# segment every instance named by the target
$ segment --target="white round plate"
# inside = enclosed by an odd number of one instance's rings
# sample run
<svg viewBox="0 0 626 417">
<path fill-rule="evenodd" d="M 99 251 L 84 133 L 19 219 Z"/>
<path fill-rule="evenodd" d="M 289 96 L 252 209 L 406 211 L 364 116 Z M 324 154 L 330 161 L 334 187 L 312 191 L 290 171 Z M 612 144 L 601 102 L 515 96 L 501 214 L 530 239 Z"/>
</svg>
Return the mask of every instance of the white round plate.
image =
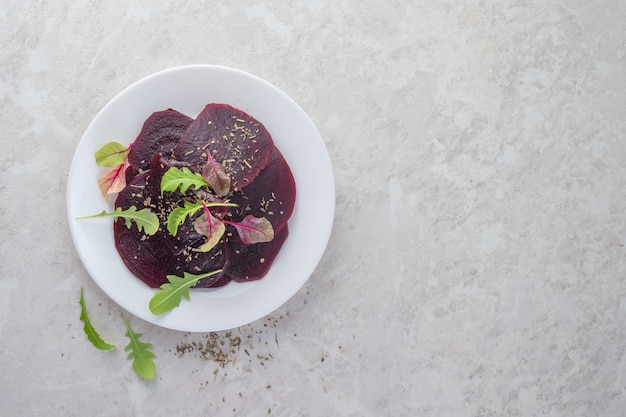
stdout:
<svg viewBox="0 0 626 417">
<path fill-rule="evenodd" d="M 335 187 L 330 159 L 322 138 L 312 121 L 294 101 L 274 86 L 248 73 L 224 67 L 208 65 L 193 65 L 169 69 L 149 76 L 128 87 L 111 100 L 97 115 L 84 134 L 75 152 L 68 179 L 67 202 L 70 231 L 79 256 L 89 274 L 103 291 L 125 310 L 153 324 L 176 330 L 195 332 L 218 331 L 237 327 L 264 317 L 282 305 L 300 289 L 314 271 L 324 252 L 331 232 L 335 207 Z M 297 190 L 294 212 L 288 223 L 290 233 L 269 272 L 262 280 L 248 283 L 229 283 L 226 287 L 210 290 L 191 290 L 190 300 L 183 299 L 179 308 L 155 317 L 148 309 L 149 301 L 155 292 L 128 271 L 117 252 L 114 243 L 111 217 L 76 220 L 76 218 L 113 210 L 113 196 L 108 203 L 102 198 L 96 179 L 106 171 L 96 165 L 93 155 L 101 146 L 110 141 L 128 144 L 137 136 L 144 122 L 153 112 L 173 108 L 193 118 L 209 103 L 225 103 L 244 111 L 263 123 L 292 169 Z"/>
</svg>

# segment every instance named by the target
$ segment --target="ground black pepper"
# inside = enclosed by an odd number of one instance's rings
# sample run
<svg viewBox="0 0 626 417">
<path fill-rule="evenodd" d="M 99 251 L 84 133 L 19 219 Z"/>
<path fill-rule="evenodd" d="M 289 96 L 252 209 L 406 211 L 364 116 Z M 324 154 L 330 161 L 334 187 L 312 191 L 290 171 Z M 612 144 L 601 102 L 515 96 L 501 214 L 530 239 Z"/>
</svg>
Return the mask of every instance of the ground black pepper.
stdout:
<svg viewBox="0 0 626 417">
<path fill-rule="evenodd" d="M 278 333 L 274 333 L 272 338 L 270 329 L 276 328 L 279 321 L 284 317 L 282 315 L 278 318 L 268 316 L 263 324 L 263 329 L 256 329 L 251 325 L 243 326 L 233 330 L 221 332 L 212 332 L 199 335 L 184 332 L 184 340 L 176 345 L 175 353 L 178 357 L 189 356 L 196 357 L 202 361 L 212 361 L 222 368 L 234 365 L 242 360 L 241 355 L 245 355 L 248 363 L 256 359 L 262 367 L 273 358 L 271 352 L 258 352 L 260 348 L 264 350 L 270 349 L 273 344 L 269 342 L 273 339 L 277 349 L 279 348 Z M 191 336 L 195 339 L 190 340 Z"/>
</svg>

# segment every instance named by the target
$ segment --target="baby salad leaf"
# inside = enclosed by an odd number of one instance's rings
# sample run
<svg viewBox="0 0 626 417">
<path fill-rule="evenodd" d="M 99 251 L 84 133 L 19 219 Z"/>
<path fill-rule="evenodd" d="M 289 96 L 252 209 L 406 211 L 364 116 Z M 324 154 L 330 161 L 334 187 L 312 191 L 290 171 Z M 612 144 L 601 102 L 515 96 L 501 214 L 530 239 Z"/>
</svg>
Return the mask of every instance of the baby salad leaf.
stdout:
<svg viewBox="0 0 626 417">
<path fill-rule="evenodd" d="M 182 224 L 187 216 L 191 216 L 198 210 L 202 207 L 202 202 L 193 203 L 185 200 L 183 207 L 178 207 L 171 211 L 168 216 L 167 223 L 167 228 L 169 232 L 172 236 L 176 236 L 179 225 Z"/>
<path fill-rule="evenodd" d="M 109 194 L 121 192 L 120 191 L 125 188 L 126 184 L 125 172 L 126 172 L 124 163 L 123 163 L 110 170 L 98 178 L 98 185 L 105 200 Z"/>
<path fill-rule="evenodd" d="M 110 168 L 115 168 L 124 163 L 128 154 L 130 150 L 130 147 L 126 147 L 118 142 L 113 141 L 109 142 L 99 149 L 94 155 L 97 165 Z"/>
<path fill-rule="evenodd" d="M 127 329 L 126 335 L 130 340 L 129 344 L 125 347 L 125 351 L 130 351 L 126 359 L 133 359 L 132 367 L 139 376 L 147 380 L 151 380 L 154 378 L 156 371 L 156 366 L 152 358 L 156 356 L 153 352 L 148 350 L 153 345 L 150 343 L 141 342 L 139 339 L 142 334 L 136 333 L 133 331 L 124 315 L 122 313 L 122 317 Z"/>
<path fill-rule="evenodd" d="M 179 225 L 182 224 L 187 216 L 191 217 L 200 209 L 204 207 L 235 207 L 238 205 L 231 203 L 207 202 L 200 201 L 193 203 L 185 200 L 183 207 L 178 207 L 171 211 L 167 220 L 167 228 L 171 235 L 176 236 Z"/>
<path fill-rule="evenodd" d="M 225 231 L 225 226 L 223 222 L 211 215 L 207 205 L 203 203 L 204 213 L 194 221 L 194 227 L 195 231 L 207 237 L 207 241 L 197 249 L 201 252 L 208 252 L 219 242 Z"/>
<path fill-rule="evenodd" d="M 202 176 L 218 196 L 223 197 L 229 193 L 230 187 L 230 176 L 227 174 L 223 165 L 216 162 L 208 152 L 208 158 L 207 162 L 204 166 L 202 172 Z"/>
<path fill-rule="evenodd" d="M 185 272 L 182 278 L 175 275 L 166 275 L 169 282 L 162 285 L 149 302 L 149 309 L 153 314 L 158 315 L 170 311 L 179 306 L 183 297 L 189 300 L 189 288 L 196 284 L 201 279 L 220 273 L 221 270 L 214 271 L 197 275 Z"/>
<path fill-rule="evenodd" d="M 189 168 L 185 167 L 181 169 L 175 167 L 171 167 L 164 174 L 161 181 L 161 192 L 171 192 L 175 191 L 180 187 L 182 193 L 185 193 L 190 186 L 194 186 L 197 188 L 204 186 L 209 186 L 209 184 L 200 174 L 192 172 Z"/>
<path fill-rule="evenodd" d="M 241 239 L 244 244 L 250 244 L 266 242 L 273 240 L 274 236 L 274 231 L 270 222 L 264 217 L 258 218 L 248 214 L 241 222 L 237 223 L 224 220 L 224 223 L 231 225 L 235 227 Z"/>
<path fill-rule="evenodd" d="M 103 341 L 99 335 L 93 327 L 89 320 L 85 303 L 84 298 L 84 291 L 81 286 L 81 291 L 79 303 L 81 306 L 81 311 L 80 318 L 84 323 L 84 331 L 89 339 L 95 347 L 101 350 L 110 350 L 115 348 L 115 345 L 110 344 Z"/>
<path fill-rule="evenodd" d="M 135 222 L 139 231 L 143 230 L 146 235 L 153 235 L 157 232 L 159 225 L 159 221 L 157 215 L 153 213 L 150 209 L 146 208 L 138 211 L 135 206 L 131 206 L 126 210 L 123 211 L 121 207 L 116 208 L 114 212 L 107 212 L 104 210 L 100 213 L 95 215 L 80 217 L 77 219 L 85 219 L 103 217 L 113 217 L 115 220 L 120 217 L 124 218 L 126 227 L 131 229 L 131 220 Z"/>
</svg>

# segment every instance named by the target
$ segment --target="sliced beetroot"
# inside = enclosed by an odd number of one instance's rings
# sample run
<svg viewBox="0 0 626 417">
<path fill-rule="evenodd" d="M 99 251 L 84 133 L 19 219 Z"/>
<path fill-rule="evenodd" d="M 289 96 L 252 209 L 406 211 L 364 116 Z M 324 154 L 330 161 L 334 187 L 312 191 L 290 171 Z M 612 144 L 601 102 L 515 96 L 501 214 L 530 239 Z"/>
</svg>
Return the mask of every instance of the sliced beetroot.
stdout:
<svg viewBox="0 0 626 417">
<path fill-rule="evenodd" d="M 159 154 L 170 157 L 174 148 L 187 129 L 193 121 L 193 119 L 173 109 L 166 110 L 153 113 L 144 123 L 143 127 L 132 146 L 128 156 L 128 161 L 131 167 L 136 171 L 142 171 L 148 169 L 155 154 Z"/>
<path fill-rule="evenodd" d="M 231 282 L 231 280 L 226 274 L 222 274 L 222 276 L 214 282 L 209 285 L 211 286 L 206 286 L 202 288 L 217 288 L 222 287 L 226 285 Z M 196 286 L 200 288 L 202 287 L 198 286 Z"/>
<path fill-rule="evenodd" d="M 173 154 L 176 159 L 196 164 L 205 165 L 209 157 L 208 151 L 216 163 L 223 165 L 226 172 L 230 177 L 232 190 L 242 189 L 252 182 L 256 177 L 269 163 L 271 151 L 274 147 L 273 141 L 269 133 L 261 123 L 244 112 L 224 104 L 208 104 L 189 127 L 175 148 Z"/>
<path fill-rule="evenodd" d="M 229 278 L 235 281 L 242 282 L 258 280 L 267 274 L 273 262 L 285 241 L 288 235 L 288 226 L 284 226 L 275 236 L 272 241 L 265 243 L 259 243 L 247 245 L 242 244 L 234 232 L 230 242 L 229 241 L 231 261 L 227 274 Z"/>
<path fill-rule="evenodd" d="M 132 166 L 128 165 L 125 172 L 126 185 L 130 184 L 130 183 L 134 178 L 136 176 L 141 172 Z"/>
<path fill-rule="evenodd" d="M 200 280 L 195 286 L 197 288 L 207 288 L 212 287 L 222 279 L 226 277 L 226 272 L 230 269 L 231 259 L 229 249 L 223 243 L 218 245 L 210 251 L 205 253 L 201 252 L 190 251 L 190 255 L 185 258 L 181 258 L 183 267 L 189 272 L 196 274 L 206 273 L 220 269 L 222 272 Z"/>
<path fill-rule="evenodd" d="M 177 255 L 172 254 L 161 242 L 160 235 L 144 236 L 131 229 L 126 228 L 122 221 L 117 221 L 116 226 L 115 241 L 116 247 L 128 269 L 136 276 L 149 286 L 155 289 L 168 282 L 166 275 L 172 275 L 183 276 L 185 271 L 196 275 L 206 273 L 220 269 L 225 272 L 230 260 L 223 249 L 217 249 L 207 253 L 194 252 L 190 250 Z M 200 280 L 195 287 L 210 287 L 223 276 L 224 272 Z"/>
<path fill-rule="evenodd" d="M 114 223 L 114 235 L 116 247 L 128 269 L 150 287 L 157 288 L 167 282 L 166 275 L 202 274 L 220 269 L 222 272 L 199 281 L 196 287 L 213 288 L 225 285 L 232 280 L 243 282 L 259 279 L 266 275 L 289 234 L 287 223 L 293 211 L 296 194 L 295 183 L 290 168 L 263 126 L 245 113 L 226 105 L 215 104 L 207 106 L 194 122 L 172 109 L 153 114 L 145 123 L 141 133 L 132 148 L 127 171 L 127 185 L 118 195 L 115 205 L 125 210 L 134 205 L 138 210 L 149 208 L 159 217 L 160 227 L 156 234 L 147 237 L 135 227 L 127 228 L 121 218 Z M 193 172 L 202 174 L 208 157 L 207 152 L 227 170 L 232 185 L 225 196 L 219 197 L 214 194 L 213 186 L 199 189 L 191 187 L 183 194 L 179 190 L 172 192 L 161 192 L 160 184 L 163 176 L 171 167 L 187 167 Z M 208 237 L 195 231 L 194 220 L 204 213 L 202 209 L 187 217 L 178 227 L 176 236 L 172 236 L 167 229 L 167 218 L 173 209 L 183 206 L 185 202 L 233 202 L 239 207 L 213 207 L 209 209 L 214 217 L 224 220 L 227 232 L 209 252 L 198 251 Z M 243 220 L 249 215 L 267 219 L 272 225 L 275 237 L 270 242 L 244 244 L 232 223 L 250 225 Z"/>
<path fill-rule="evenodd" d="M 173 257 L 160 242 L 160 237 L 156 235 L 147 236 L 135 229 L 126 227 L 123 219 L 118 219 L 114 224 L 114 240 L 117 250 L 128 269 L 136 276 L 151 287 L 156 288 L 162 284 L 166 273 L 166 265 L 172 262 Z M 124 209 L 134 206 L 139 210 L 146 207 L 144 194 L 148 171 L 136 176 L 118 195 L 114 206 Z"/>
<path fill-rule="evenodd" d="M 155 235 L 147 236 L 135 229 L 125 227 L 123 218 L 114 222 L 114 238 L 117 250 L 129 270 L 149 286 L 156 288 L 167 282 L 166 275 L 174 275 L 183 276 L 184 272 L 199 274 L 221 269 L 225 271 L 229 263 L 228 251 L 223 244 L 206 253 L 194 251 L 194 247 L 201 245 L 204 237 L 193 230 L 192 220 L 188 219 L 180 226 L 176 237 L 172 236 L 164 226 L 168 211 L 155 210 L 156 207 L 168 207 L 167 201 L 163 201 L 158 190 L 161 178 L 166 169 L 173 163 L 157 155 L 152 163 L 151 169 L 136 176 L 127 187 L 118 194 L 115 205 L 124 209 L 134 206 L 139 210 L 146 207 L 150 208 L 156 212 L 162 225 Z M 204 279 L 198 282 L 197 287 L 209 287 L 222 277 L 222 273 Z M 168 195 L 175 200 L 182 198 L 177 192 L 178 196 Z"/>
<path fill-rule="evenodd" d="M 255 179 L 253 185 L 233 194 L 231 201 L 239 206 L 230 210 L 231 216 L 229 220 L 236 222 L 242 221 L 244 217 L 251 214 L 256 217 L 264 217 L 271 222 L 275 233 L 279 232 L 291 216 L 294 208 L 296 193 L 295 182 L 288 164 L 278 149 L 274 147 L 271 153 L 270 163 Z"/>
<path fill-rule="evenodd" d="M 169 270 L 175 259 L 164 246 L 160 244 L 160 238 L 153 236 L 147 238 L 133 230 L 125 227 L 122 220 L 115 221 L 115 245 L 125 265 L 132 273 L 149 286 L 153 288 L 157 288 L 167 282 L 166 275 L 170 273 Z"/>
<path fill-rule="evenodd" d="M 134 205 L 139 210 L 149 206 L 146 204 L 145 193 L 145 189 L 149 174 L 149 172 L 145 172 L 135 176 L 124 189 L 119 192 L 115 201 L 115 208 L 121 207 L 124 211 Z M 115 223 L 123 222 L 121 218 Z"/>
<path fill-rule="evenodd" d="M 183 204 L 183 195 L 179 192 L 165 193 L 161 193 L 160 185 L 163 176 L 167 170 L 173 167 L 189 166 L 189 164 L 176 161 L 166 158 L 157 153 L 152 160 L 148 178 L 145 185 L 144 195 L 151 208 L 159 218 L 160 228 L 157 233 L 161 238 L 162 243 L 167 246 L 172 253 L 176 255 L 180 254 L 188 247 L 197 247 L 205 237 L 195 231 L 193 225 L 193 221 L 197 215 L 192 218 L 187 218 L 179 227 L 176 236 L 171 235 L 166 228 L 167 218 L 173 209 Z"/>
</svg>

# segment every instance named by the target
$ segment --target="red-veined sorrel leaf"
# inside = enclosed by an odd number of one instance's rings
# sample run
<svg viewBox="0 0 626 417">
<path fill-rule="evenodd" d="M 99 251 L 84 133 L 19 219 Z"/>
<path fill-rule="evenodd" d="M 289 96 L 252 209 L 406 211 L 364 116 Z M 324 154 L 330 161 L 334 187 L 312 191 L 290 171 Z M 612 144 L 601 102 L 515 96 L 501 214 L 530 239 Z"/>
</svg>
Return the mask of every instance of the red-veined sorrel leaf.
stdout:
<svg viewBox="0 0 626 417">
<path fill-rule="evenodd" d="M 205 212 L 194 221 L 194 227 L 195 231 L 207 237 L 207 241 L 197 249 L 202 252 L 209 252 L 214 246 L 218 244 L 225 231 L 225 226 L 223 222 L 213 216 L 210 212 L 206 204 L 202 203 Z"/>
<path fill-rule="evenodd" d="M 102 175 L 98 180 L 98 184 L 102 194 L 105 199 L 107 198 L 109 194 L 120 192 L 126 186 L 125 169 L 125 164 L 121 164 Z"/>
<path fill-rule="evenodd" d="M 96 160 L 97 165 L 109 168 L 113 168 L 125 163 L 128 154 L 130 150 L 130 147 L 126 147 L 120 143 L 112 141 L 102 146 L 99 150 L 95 152 L 94 156 Z"/>
<path fill-rule="evenodd" d="M 208 151 L 207 153 L 208 159 L 202 170 L 202 175 L 207 182 L 216 194 L 221 197 L 226 196 L 230 189 L 230 178 L 222 164 L 216 162 L 212 157 Z"/>
<path fill-rule="evenodd" d="M 241 239 L 244 244 L 250 244 L 266 242 L 273 240 L 274 236 L 274 231 L 270 221 L 263 217 L 258 218 L 248 214 L 241 222 L 237 223 L 224 220 L 224 223 L 231 225 L 235 227 Z"/>
</svg>

